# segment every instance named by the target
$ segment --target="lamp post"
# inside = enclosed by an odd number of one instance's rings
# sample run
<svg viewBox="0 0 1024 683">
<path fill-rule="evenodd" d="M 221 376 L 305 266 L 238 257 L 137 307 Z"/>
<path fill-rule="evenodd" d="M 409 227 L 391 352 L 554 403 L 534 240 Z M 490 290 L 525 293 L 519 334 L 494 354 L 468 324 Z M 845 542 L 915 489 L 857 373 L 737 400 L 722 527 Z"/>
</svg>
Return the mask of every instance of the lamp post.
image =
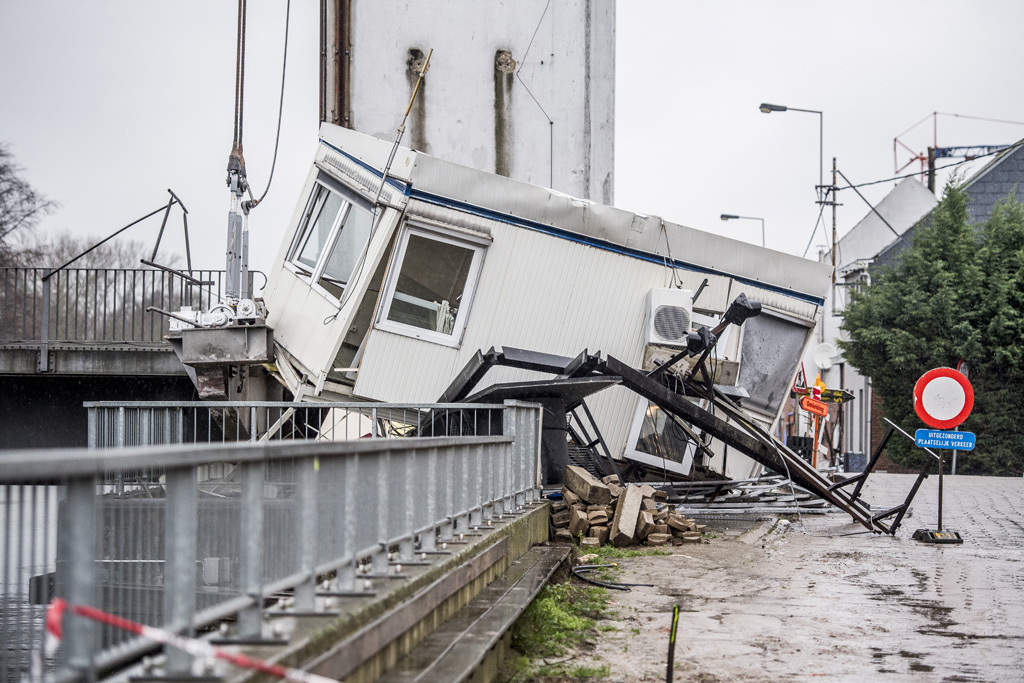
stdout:
<svg viewBox="0 0 1024 683">
<path fill-rule="evenodd" d="M 794 111 L 817 114 L 819 117 L 819 182 L 816 194 L 820 199 L 823 185 L 823 112 L 816 110 L 802 109 L 780 105 L 765 103 L 761 103 L 759 107 L 760 111 L 766 114 L 774 112 L 779 112 Z"/>
<path fill-rule="evenodd" d="M 762 246 L 766 247 L 765 238 L 765 226 L 763 218 L 757 217 L 742 216 L 729 214 L 721 214 L 720 219 L 724 221 L 740 219 L 757 220 L 761 222 Z"/>
</svg>

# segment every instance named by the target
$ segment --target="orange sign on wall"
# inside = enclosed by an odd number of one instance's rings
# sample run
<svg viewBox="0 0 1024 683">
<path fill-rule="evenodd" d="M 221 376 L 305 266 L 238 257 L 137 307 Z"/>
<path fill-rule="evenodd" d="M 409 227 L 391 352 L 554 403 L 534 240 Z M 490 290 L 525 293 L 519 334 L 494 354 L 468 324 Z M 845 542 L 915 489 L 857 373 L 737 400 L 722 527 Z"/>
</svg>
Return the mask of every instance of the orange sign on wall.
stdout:
<svg viewBox="0 0 1024 683">
<path fill-rule="evenodd" d="M 808 412 L 821 417 L 827 417 L 829 408 L 827 404 L 821 401 L 816 400 L 808 396 L 804 396 L 800 401 L 799 404 L 801 408 Z"/>
</svg>

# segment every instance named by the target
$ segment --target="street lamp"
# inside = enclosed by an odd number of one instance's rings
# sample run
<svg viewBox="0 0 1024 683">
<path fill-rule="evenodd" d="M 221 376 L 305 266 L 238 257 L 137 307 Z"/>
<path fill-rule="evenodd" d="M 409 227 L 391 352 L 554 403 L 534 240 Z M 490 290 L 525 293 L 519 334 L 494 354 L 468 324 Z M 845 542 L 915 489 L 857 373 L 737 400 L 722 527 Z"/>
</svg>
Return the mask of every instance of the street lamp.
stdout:
<svg viewBox="0 0 1024 683">
<path fill-rule="evenodd" d="M 721 214 L 720 219 L 724 221 L 739 219 L 757 220 L 761 222 L 762 246 L 765 247 L 765 227 L 764 218 L 743 216 L 728 214 Z M 761 105 L 764 106 L 775 106 L 773 105 Z"/>
<path fill-rule="evenodd" d="M 765 103 L 761 103 L 759 107 L 760 111 L 767 114 L 774 112 L 799 111 L 799 112 L 812 113 L 819 115 L 819 182 L 816 194 L 820 195 L 823 185 L 823 112 L 816 110 L 802 109 L 780 105 Z"/>
</svg>

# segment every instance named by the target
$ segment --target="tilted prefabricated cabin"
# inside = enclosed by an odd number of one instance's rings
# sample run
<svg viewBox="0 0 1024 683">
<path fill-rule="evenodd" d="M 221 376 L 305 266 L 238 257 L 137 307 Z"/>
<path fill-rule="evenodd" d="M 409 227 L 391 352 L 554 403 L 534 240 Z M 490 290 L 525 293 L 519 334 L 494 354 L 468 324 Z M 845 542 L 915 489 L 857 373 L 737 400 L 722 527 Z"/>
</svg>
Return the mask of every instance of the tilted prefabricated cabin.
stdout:
<svg viewBox="0 0 1024 683">
<path fill-rule="evenodd" d="M 433 402 L 479 349 L 512 347 L 571 357 L 586 349 L 614 356 L 638 369 L 672 353 L 672 344 L 698 325 L 712 326 L 740 292 L 762 304 L 762 314 L 725 333 L 716 348 L 716 382 L 745 390 L 744 407 L 767 426 L 775 426 L 829 288 L 829 266 L 632 212 L 598 204 L 398 147 L 382 188 L 381 179 L 394 144 L 329 124 L 323 124 L 313 166 L 269 276 L 265 299 L 274 333 L 279 374 L 295 396 L 346 401 Z M 670 431 L 670 425 L 640 397 L 614 386 L 588 401 L 612 454 L 662 466 L 662 457 L 644 446 L 653 431 Z M 532 378 L 529 372 L 501 367 L 486 376 L 487 384 Z M 729 477 L 748 477 L 755 463 L 739 456 L 728 458 Z M 692 454 L 681 448 L 670 468 L 687 475 Z M 663 320 L 654 314 L 661 309 L 681 313 Z"/>
</svg>

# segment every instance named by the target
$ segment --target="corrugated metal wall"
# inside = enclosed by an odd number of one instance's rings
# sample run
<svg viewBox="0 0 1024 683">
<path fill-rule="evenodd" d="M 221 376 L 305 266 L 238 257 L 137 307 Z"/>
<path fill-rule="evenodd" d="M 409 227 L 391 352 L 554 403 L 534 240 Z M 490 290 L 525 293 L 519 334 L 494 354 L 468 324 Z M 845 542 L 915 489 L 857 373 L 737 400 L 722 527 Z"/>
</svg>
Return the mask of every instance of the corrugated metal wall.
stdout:
<svg viewBox="0 0 1024 683">
<path fill-rule="evenodd" d="M 402 401 L 434 401 L 478 349 L 509 346 L 573 357 L 585 349 L 616 357 L 636 367 L 642 362 L 647 290 L 668 285 L 670 275 L 665 267 L 564 239 L 560 239 L 468 214 L 412 202 L 408 210 L 438 221 L 489 231 L 494 241 L 486 251 L 484 264 L 461 347 L 456 349 L 372 329 L 355 386 L 356 395 L 382 400 L 394 400 L 396 387 L 402 387 Z M 615 388 L 596 396 L 592 407 L 613 453 L 621 453 L 636 406 L 636 397 L 626 390 Z M 695 290 L 706 276 L 710 281 L 699 301 L 701 307 L 722 311 L 729 300 L 731 279 L 723 276 L 707 276 L 687 271 L 678 271 L 687 286 Z M 531 378 L 531 373 L 497 368 L 487 376 L 485 384 Z"/>
</svg>

